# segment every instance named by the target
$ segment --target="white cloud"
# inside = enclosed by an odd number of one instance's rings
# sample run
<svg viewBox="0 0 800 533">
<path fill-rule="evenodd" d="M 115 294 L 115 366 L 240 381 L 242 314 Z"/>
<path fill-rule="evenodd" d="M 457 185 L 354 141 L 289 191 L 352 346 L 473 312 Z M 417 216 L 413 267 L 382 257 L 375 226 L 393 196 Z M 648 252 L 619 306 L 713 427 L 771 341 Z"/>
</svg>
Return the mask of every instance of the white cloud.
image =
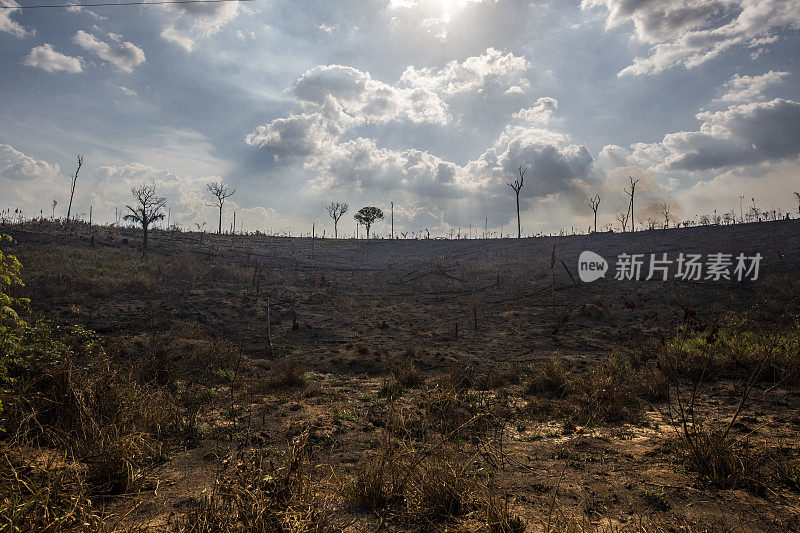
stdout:
<svg viewBox="0 0 800 533">
<path fill-rule="evenodd" d="M 117 44 L 109 44 L 98 39 L 92 35 L 79 29 L 73 38 L 73 42 L 88 51 L 93 53 L 105 61 L 115 66 L 118 70 L 128 73 L 132 72 L 134 68 L 144 62 L 146 58 L 142 49 L 129 42 L 124 42 Z"/>
<path fill-rule="evenodd" d="M 522 109 L 514 113 L 513 117 L 521 119 L 531 124 L 543 124 L 549 122 L 553 112 L 558 108 L 558 102 L 556 99 L 549 97 L 538 98 L 533 107 Z"/>
<path fill-rule="evenodd" d="M 740 75 L 736 74 L 728 81 L 724 85 L 726 92 L 717 100 L 723 102 L 749 102 L 763 98 L 763 94 L 767 88 L 784 82 L 791 74 L 790 72 L 782 72 L 770 71 L 770 72 L 757 76 Z"/>
<path fill-rule="evenodd" d="M 308 157 L 337 141 L 345 131 L 367 124 L 385 124 L 391 121 L 406 121 L 413 124 L 429 124 L 442 125 L 447 122 L 447 106 L 438 96 L 424 88 L 400 88 L 372 79 L 370 75 L 354 68 L 337 65 L 315 67 L 305 72 L 295 83 L 293 93 L 301 104 L 304 112 L 277 119 L 259 127 L 246 137 L 246 142 L 268 152 L 276 159 Z"/>
<path fill-rule="evenodd" d="M 125 95 L 130 96 L 138 96 L 137 92 L 124 86 L 120 86 L 118 87 Z"/>
<path fill-rule="evenodd" d="M 11 19 L 11 16 L 22 10 L 16 9 L 0 9 L 0 31 L 9 33 L 19 38 L 22 38 L 33 33 L 33 31 L 25 28 L 15 21 Z M 18 6 L 19 4 L 13 0 L 0 0 L 0 6 Z"/>
<path fill-rule="evenodd" d="M 62 179 L 59 166 L 42 160 L 38 160 L 19 151 L 7 144 L 0 144 L 0 189 L 4 191 L 0 209 L 10 208 L 21 208 L 26 216 L 38 215 L 39 210 L 49 207 L 50 198 L 54 191 L 60 187 Z"/>
<path fill-rule="evenodd" d="M 653 165 L 657 170 L 672 171 L 695 171 L 756 164 L 766 161 L 776 161 L 796 157 L 800 152 L 800 103 L 791 100 L 775 99 L 768 102 L 755 102 L 731 106 L 723 111 L 698 113 L 697 117 L 702 123 L 699 130 L 678 132 L 666 135 L 661 142 L 649 144 L 639 143 L 634 145 L 634 158 L 646 165 Z"/>
<path fill-rule="evenodd" d="M 162 38 L 183 48 L 187 51 L 193 51 L 197 37 L 208 37 L 218 33 L 245 10 L 240 8 L 238 2 L 223 2 L 219 3 L 172 4 L 163 6 L 168 15 L 161 32 Z"/>
<path fill-rule="evenodd" d="M 66 7 L 67 11 L 75 13 L 84 13 L 90 15 L 93 19 L 101 21 L 107 20 L 107 17 L 102 16 L 84 7 L 76 5 L 72 5 L 68 3 Z"/>
<path fill-rule="evenodd" d="M 365 123 L 383 123 L 393 120 L 407 120 L 413 123 L 427 123 L 444 124 L 447 120 L 446 104 L 435 94 L 425 87 L 399 88 L 371 78 L 369 74 L 350 67 L 338 65 L 316 67 L 307 71 L 296 82 L 293 92 L 303 105 L 306 111 L 318 112 L 329 119 L 335 117 L 342 126 L 359 125 Z"/>
<path fill-rule="evenodd" d="M 44 44 L 33 48 L 23 60 L 23 64 L 50 72 L 64 71 L 70 73 L 78 73 L 82 71 L 82 58 L 69 56 L 55 51 L 51 44 Z"/>
<path fill-rule="evenodd" d="M 567 136 L 547 128 L 559 103 L 553 98 L 540 98 L 531 106 L 515 113 L 494 144 L 475 160 L 460 165 L 423 150 L 380 148 L 376 139 L 361 137 L 346 140 L 345 133 L 362 124 L 383 124 L 395 120 L 416 123 L 443 124 L 447 118 L 445 105 L 432 90 L 459 92 L 450 81 L 397 88 L 372 79 L 368 74 L 349 67 L 329 66 L 310 69 L 296 82 L 294 92 L 305 112 L 276 120 L 257 128 L 245 141 L 278 159 L 298 159 L 315 177 L 309 181 L 319 195 L 341 190 L 359 197 L 370 198 L 391 191 L 393 197 L 414 205 L 430 199 L 447 199 L 447 207 L 411 210 L 421 218 L 417 223 L 457 224 L 467 211 L 478 206 L 485 215 L 505 216 L 506 210 L 497 206 L 497 199 L 507 197 L 506 182 L 520 165 L 529 167 L 530 196 L 522 204 L 529 207 L 531 199 L 560 196 L 575 205 L 583 201 L 586 188 L 597 180 L 594 160 L 585 146 L 570 144 Z M 482 84 L 490 76 L 516 70 L 506 61 L 489 61 L 464 62 L 473 67 L 468 72 L 481 74 L 463 82 Z M 413 96 L 421 90 L 425 104 L 420 106 L 413 103 Z"/>
<path fill-rule="evenodd" d="M 167 25 L 162 29 L 161 36 L 163 39 L 179 46 L 189 53 L 194 49 L 195 41 L 188 35 L 176 29 L 174 25 Z"/>
<path fill-rule="evenodd" d="M 53 165 L 41 160 L 37 160 L 18 151 L 8 144 L 0 144 L 0 175 L 5 179 L 16 181 L 27 181 L 36 179 L 43 176 L 49 177 L 59 175 L 60 169 L 58 165 Z"/>
<path fill-rule="evenodd" d="M 668 0 L 635 1 L 629 0 L 582 0 L 581 8 L 604 7 L 608 12 L 607 27 L 611 28 L 632 21 L 638 40 L 652 45 L 649 57 L 635 57 L 633 64 L 622 70 L 619 75 L 631 75 L 654 74 L 679 65 L 692 68 L 718 56 L 722 52 L 735 45 L 762 46 L 774 42 L 773 31 L 785 27 L 800 28 L 800 0 L 690 0 L 679 2 Z"/>
<path fill-rule="evenodd" d="M 515 87 L 520 92 L 530 89 L 530 82 L 522 76 L 531 66 L 524 56 L 516 56 L 510 52 L 506 54 L 493 48 L 488 48 L 482 55 L 467 58 L 463 61 L 451 60 L 442 69 L 407 67 L 400 79 L 400 83 L 406 86 L 424 88 L 436 93 L 449 96 L 460 93 L 475 92 L 484 92 L 493 85 L 501 87 L 505 93 Z"/>
<path fill-rule="evenodd" d="M 697 182 L 679 192 L 676 197 L 684 206 L 684 212 L 694 214 L 704 214 L 716 208 L 719 215 L 730 210 L 734 211 L 738 219 L 740 215 L 740 204 L 739 195 L 745 195 L 744 212 L 748 209 L 747 201 L 754 197 L 758 206 L 762 209 L 774 209 L 779 208 L 797 213 L 797 205 L 793 192 L 797 190 L 797 177 L 800 173 L 800 160 L 795 158 L 773 163 L 767 163 L 753 167 L 736 167 Z"/>
<path fill-rule="evenodd" d="M 326 125 L 319 114 L 304 114 L 297 115 L 293 114 L 286 118 L 275 119 L 268 124 L 259 126 L 255 131 L 246 136 L 246 143 L 270 153 L 276 160 L 288 158 L 303 158 L 311 156 L 321 149 L 322 145 L 326 142 L 330 143 L 339 133 L 338 129 L 332 129 Z"/>
</svg>

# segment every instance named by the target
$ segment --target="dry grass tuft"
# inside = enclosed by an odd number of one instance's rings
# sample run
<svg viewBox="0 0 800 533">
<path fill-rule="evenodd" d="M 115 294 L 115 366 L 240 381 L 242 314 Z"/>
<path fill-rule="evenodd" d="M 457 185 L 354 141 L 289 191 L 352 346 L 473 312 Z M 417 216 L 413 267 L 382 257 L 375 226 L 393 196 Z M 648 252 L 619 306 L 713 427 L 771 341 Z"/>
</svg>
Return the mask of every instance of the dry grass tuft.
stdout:
<svg viewBox="0 0 800 533">
<path fill-rule="evenodd" d="M 212 494 L 201 501 L 185 516 L 176 521 L 172 527 L 173 531 L 182 533 L 243 532 L 306 532 L 331 530 L 328 521 L 326 508 L 318 499 L 318 485 L 313 476 L 314 471 L 308 433 L 304 433 L 296 439 L 284 464 L 279 466 L 274 466 L 274 456 L 261 450 L 242 452 L 230 461 L 235 461 L 232 471 L 219 477 L 216 482 Z"/>
<path fill-rule="evenodd" d="M 272 368 L 263 379 L 260 388 L 266 392 L 278 390 L 284 390 L 299 389 L 305 387 L 307 383 L 307 379 L 305 371 L 299 363 L 291 361 L 284 361 Z"/>
</svg>

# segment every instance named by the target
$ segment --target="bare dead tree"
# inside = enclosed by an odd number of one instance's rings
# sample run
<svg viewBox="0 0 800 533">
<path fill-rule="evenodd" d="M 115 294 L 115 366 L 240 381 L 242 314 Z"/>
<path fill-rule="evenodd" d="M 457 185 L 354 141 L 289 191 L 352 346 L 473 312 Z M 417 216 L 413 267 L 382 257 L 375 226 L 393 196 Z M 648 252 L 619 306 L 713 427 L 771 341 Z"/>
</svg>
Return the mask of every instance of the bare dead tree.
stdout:
<svg viewBox="0 0 800 533">
<path fill-rule="evenodd" d="M 597 212 L 599 207 L 600 201 L 600 195 L 596 195 L 588 199 L 588 203 L 594 214 L 594 232 L 597 232 Z"/>
<path fill-rule="evenodd" d="M 629 216 L 629 211 L 626 213 L 621 212 L 616 215 L 616 220 L 620 222 L 622 227 L 622 232 L 626 232 L 626 227 Z"/>
<path fill-rule="evenodd" d="M 125 221 L 135 222 L 143 227 L 143 235 L 142 254 L 144 258 L 147 254 L 148 232 L 150 225 L 159 220 L 163 220 L 165 217 L 163 210 L 166 202 L 165 198 L 156 196 L 155 185 L 140 185 L 142 186 L 132 188 L 131 192 L 137 201 L 136 207 L 126 206 L 130 213 L 124 216 Z"/>
<path fill-rule="evenodd" d="M 519 178 L 514 181 L 513 183 L 509 182 L 506 184 L 514 190 L 516 197 L 516 205 L 518 224 L 518 238 L 521 238 L 521 227 L 520 216 L 519 197 L 520 191 L 523 186 L 524 180 L 524 175 L 527 169 L 527 167 L 524 171 L 520 165 L 518 172 L 519 172 Z"/>
<path fill-rule="evenodd" d="M 333 219 L 334 223 L 335 237 L 338 239 L 338 222 L 341 217 L 348 211 L 348 203 L 332 202 L 324 207 L 329 215 Z"/>
<path fill-rule="evenodd" d="M 635 180 L 629 176 L 630 184 L 630 190 L 625 190 L 626 194 L 630 195 L 629 212 L 629 217 L 631 224 L 631 232 L 635 231 L 634 203 L 635 187 L 639 180 Z"/>
<path fill-rule="evenodd" d="M 207 188 L 212 195 L 212 203 L 207 205 L 218 208 L 219 212 L 218 234 L 221 234 L 222 213 L 225 200 L 237 192 L 235 188 L 231 190 L 229 186 L 224 184 L 225 183 L 221 180 L 207 184 Z"/>
<path fill-rule="evenodd" d="M 75 172 L 71 177 L 71 189 L 70 198 L 67 215 L 67 220 L 69 220 L 71 212 L 71 208 L 73 200 L 78 174 L 82 166 L 84 160 L 83 155 L 77 155 L 77 168 Z"/>
<path fill-rule="evenodd" d="M 54 199 L 52 203 L 52 211 L 51 220 L 54 220 L 54 213 L 58 203 L 57 200 Z"/>
<path fill-rule="evenodd" d="M 660 212 L 665 219 L 665 229 L 668 229 L 669 225 L 670 207 L 667 203 L 663 203 L 659 205 L 660 211 Z"/>
</svg>

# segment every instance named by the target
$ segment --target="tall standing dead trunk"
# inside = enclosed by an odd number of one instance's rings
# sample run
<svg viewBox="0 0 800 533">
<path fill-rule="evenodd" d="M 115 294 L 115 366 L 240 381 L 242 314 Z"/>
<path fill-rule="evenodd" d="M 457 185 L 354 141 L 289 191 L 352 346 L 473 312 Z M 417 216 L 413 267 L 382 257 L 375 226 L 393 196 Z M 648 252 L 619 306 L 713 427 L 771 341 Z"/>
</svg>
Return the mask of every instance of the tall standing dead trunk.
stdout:
<svg viewBox="0 0 800 533">
<path fill-rule="evenodd" d="M 520 191 L 523 186 L 524 179 L 524 175 L 527 169 L 523 170 L 520 165 L 519 170 L 519 178 L 512 183 L 507 183 L 507 185 L 513 189 L 515 193 L 516 197 L 516 206 L 518 226 L 518 238 L 521 238 L 521 223 L 520 216 L 519 195 Z"/>
<path fill-rule="evenodd" d="M 77 160 L 78 164 L 75 172 L 72 176 L 71 189 L 70 199 L 68 207 L 67 217 L 66 217 L 69 222 L 71 212 L 71 208 L 73 201 L 77 178 L 83 162 L 83 155 L 78 155 Z"/>
</svg>

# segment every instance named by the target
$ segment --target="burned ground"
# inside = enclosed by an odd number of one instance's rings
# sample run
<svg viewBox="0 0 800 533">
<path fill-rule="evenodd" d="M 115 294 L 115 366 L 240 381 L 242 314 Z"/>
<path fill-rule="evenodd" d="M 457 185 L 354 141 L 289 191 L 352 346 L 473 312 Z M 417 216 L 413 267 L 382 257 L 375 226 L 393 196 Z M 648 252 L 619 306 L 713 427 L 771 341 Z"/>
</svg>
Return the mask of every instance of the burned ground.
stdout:
<svg viewBox="0 0 800 533">
<path fill-rule="evenodd" d="M 242 529 L 280 530 L 447 529 L 507 531 L 535 530 L 798 530 L 800 397 L 797 392 L 800 225 L 794 220 L 781 222 L 515 240 L 335 240 L 152 232 L 149 258 L 140 261 L 134 230 L 38 225 L 2 228 L 18 242 L 12 250 L 24 265 L 25 288 L 17 292 L 32 299 L 32 314 L 64 326 L 78 325 L 98 333 L 103 357 L 114 376 L 105 383 L 135 397 L 159 395 L 164 420 L 131 422 L 122 461 L 127 473 L 102 471 L 100 477 L 126 481 L 95 498 L 91 478 L 80 477 L 99 523 L 111 528 L 154 526 L 182 530 Z M 589 249 L 611 259 L 622 253 L 762 253 L 760 280 L 753 282 L 614 281 L 612 272 L 594 284 L 576 283 L 578 254 Z M 75 465 L 92 464 L 76 446 L 52 439 L 19 437 L 6 452 L 13 470 L 30 469 L 33 459 L 67 447 Z M 50 465 L 41 471 L 64 471 L 65 465 Z"/>
</svg>

